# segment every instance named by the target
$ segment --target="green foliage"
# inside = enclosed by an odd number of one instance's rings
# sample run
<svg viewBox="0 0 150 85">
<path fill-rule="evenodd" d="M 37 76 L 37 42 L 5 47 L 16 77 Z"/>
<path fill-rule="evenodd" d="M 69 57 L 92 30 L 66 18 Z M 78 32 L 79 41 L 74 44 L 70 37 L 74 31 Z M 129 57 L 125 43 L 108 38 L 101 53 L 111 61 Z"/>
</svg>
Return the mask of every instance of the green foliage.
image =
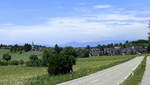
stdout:
<svg viewBox="0 0 150 85">
<path fill-rule="evenodd" d="M 35 61 L 33 60 L 38 60 L 38 59 L 37 55 L 32 54 L 29 58 L 30 60 Z"/>
<path fill-rule="evenodd" d="M 48 65 L 48 61 L 49 57 L 51 57 L 55 55 L 54 51 L 53 53 L 52 50 L 53 49 L 45 48 L 43 52 L 42 59 L 43 65 L 46 66 Z"/>
<path fill-rule="evenodd" d="M 0 60 L 0 65 L 4 66 L 11 65 L 23 65 L 24 63 L 24 61 L 23 60 L 17 61 L 19 60 L 14 60 L 8 61 L 4 60 Z"/>
<path fill-rule="evenodd" d="M 78 52 L 78 57 L 85 58 L 85 57 L 89 57 L 90 50 L 88 49 L 78 49 L 77 54 Z"/>
<path fill-rule="evenodd" d="M 13 60 L 9 62 L 9 65 L 19 65 L 20 64 L 18 60 Z"/>
<path fill-rule="evenodd" d="M 19 64 L 22 65 L 24 64 L 24 60 L 20 59 Z"/>
<path fill-rule="evenodd" d="M 33 67 L 37 67 L 42 66 L 42 60 L 40 59 L 36 60 L 31 60 L 26 62 L 26 66 Z"/>
<path fill-rule="evenodd" d="M 23 47 L 22 46 L 18 46 L 17 44 L 13 46 L 11 46 L 10 51 L 11 52 L 15 52 L 13 53 L 20 52 L 20 54 L 23 50 Z"/>
<path fill-rule="evenodd" d="M 32 48 L 33 47 L 29 44 L 25 44 L 24 47 L 24 51 L 27 52 L 31 50 Z"/>
<path fill-rule="evenodd" d="M 149 42 L 147 49 L 148 52 L 150 52 L 150 44 Z"/>
<path fill-rule="evenodd" d="M 8 61 L 4 60 L 0 60 L 0 66 L 7 66 L 9 64 Z"/>
<path fill-rule="evenodd" d="M 10 59 L 11 61 L 11 54 L 10 56 L 7 52 L 6 54 L 3 54 L 3 60 L 9 61 Z"/>
<path fill-rule="evenodd" d="M 56 44 L 54 48 L 54 49 L 57 55 L 58 54 L 62 51 L 61 50 L 63 49 Z"/>
<path fill-rule="evenodd" d="M 30 57 L 30 60 L 26 62 L 26 66 L 32 66 L 30 67 L 38 66 L 42 66 L 42 60 L 40 59 L 38 59 L 37 55 L 32 54 Z"/>
<path fill-rule="evenodd" d="M 71 47 L 66 47 L 64 48 L 63 48 L 62 52 L 60 53 L 64 55 L 68 55 L 72 56 L 77 57 L 77 52 L 75 48 Z"/>
<path fill-rule="evenodd" d="M 72 72 L 73 72 L 72 66 L 75 64 L 76 60 L 73 56 L 65 55 L 64 56 L 60 55 L 56 55 L 55 57 L 50 57 L 49 60 L 48 73 L 51 75 L 53 75 L 66 74 Z"/>
</svg>

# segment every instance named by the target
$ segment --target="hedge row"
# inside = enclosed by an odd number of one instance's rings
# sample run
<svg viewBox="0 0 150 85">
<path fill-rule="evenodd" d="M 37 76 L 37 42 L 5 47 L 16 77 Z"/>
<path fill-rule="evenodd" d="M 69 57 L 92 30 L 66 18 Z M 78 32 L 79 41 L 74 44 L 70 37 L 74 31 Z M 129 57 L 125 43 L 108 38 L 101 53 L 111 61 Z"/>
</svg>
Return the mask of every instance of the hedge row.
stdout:
<svg viewBox="0 0 150 85">
<path fill-rule="evenodd" d="M 4 60 L 0 60 L 0 66 L 15 65 L 23 65 L 24 63 L 24 61 L 22 60 L 14 60 L 8 61 Z"/>
</svg>

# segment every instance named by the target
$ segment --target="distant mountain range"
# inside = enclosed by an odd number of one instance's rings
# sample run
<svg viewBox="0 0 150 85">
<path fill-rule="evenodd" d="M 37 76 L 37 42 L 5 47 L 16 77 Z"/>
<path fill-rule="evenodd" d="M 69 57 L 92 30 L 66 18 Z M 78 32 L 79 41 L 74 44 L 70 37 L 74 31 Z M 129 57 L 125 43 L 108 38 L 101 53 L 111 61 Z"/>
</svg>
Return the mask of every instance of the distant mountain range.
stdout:
<svg viewBox="0 0 150 85">
<path fill-rule="evenodd" d="M 105 44 L 118 43 L 123 43 L 127 40 L 107 40 L 105 41 L 90 42 L 73 42 L 62 44 L 59 45 L 63 47 L 67 46 L 80 47 L 86 47 L 88 45 L 92 46 L 96 46 L 100 44 L 101 45 Z"/>
</svg>

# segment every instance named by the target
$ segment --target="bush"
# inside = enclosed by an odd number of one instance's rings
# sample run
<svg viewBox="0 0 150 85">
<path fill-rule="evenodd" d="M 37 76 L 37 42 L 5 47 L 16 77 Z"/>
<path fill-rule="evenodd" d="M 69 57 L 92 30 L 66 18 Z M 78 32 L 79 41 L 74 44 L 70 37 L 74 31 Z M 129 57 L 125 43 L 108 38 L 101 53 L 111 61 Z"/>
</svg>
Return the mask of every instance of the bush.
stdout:
<svg viewBox="0 0 150 85">
<path fill-rule="evenodd" d="M 12 62 L 11 60 L 9 64 L 12 65 L 19 65 L 19 61 L 15 60 L 12 60 Z"/>
<path fill-rule="evenodd" d="M 23 65 L 24 63 L 25 62 L 21 59 L 19 62 L 20 65 Z"/>
<path fill-rule="evenodd" d="M 38 60 L 38 59 L 37 55 L 32 54 L 29 58 L 29 59 L 33 61 Z"/>
<path fill-rule="evenodd" d="M 73 72 L 72 66 L 74 65 L 76 61 L 75 57 L 67 55 L 61 56 L 63 55 L 57 55 L 54 57 L 50 57 L 49 59 L 48 72 L 50 75 L 54 75 L 65 74 Z"/>
<path fill-rule="evenodd" d="M 3 66 L 7 66 L 8 65 L 8 61 L 4 60 L 0 60 L 0 65 Z"/>
<path fill-rule="evenodd" d="M 43 66 L 48 66 L 48 61 L 49 57 L 51 57 L 55 55 L 55 51 L 54 53 L 53 49 L 45 48 L 47 49 L 44 49 L 42 56 L 42 60 Z"/>
<path fill-rule="evenodd" d="M 31 60 L 26 62 L 26 66 L 34 67 L 41 66 L 42 66 L 42 60 L 38 59 L 39 60 L 33 60 L 35 61 Z"/>
<path fill-rule="evenodd" d="M 89 57 L 90 50 L 86 49 L 79 49 L 78 52 L 78 57 L 80 57 L 84 58 Z"/>
<path fill-rule="evenodd" d="M 3 60 L 9 61 L 10 59 L 11 61 L 11 56 L 7 53 L 5 54 L 3 54 Z"/>
<path fill-rule="evenodd" d="M 61 54 L 65 55 L 69 55 L 72 56 L 77 57 L 77 52 L 75 48 L 68 46 L 70 47 L 66 47 L 62 50 Z"/>
<path fill-rule="evenodd" d="M 30 67 L 38 66 L 42 66 L 42 60 L 40 59 L 38 59 L 37 55 L 32 54 L 30 57 L 30 60 L 26 62 L 26 66 L 32 66 Z"/>
</svg>

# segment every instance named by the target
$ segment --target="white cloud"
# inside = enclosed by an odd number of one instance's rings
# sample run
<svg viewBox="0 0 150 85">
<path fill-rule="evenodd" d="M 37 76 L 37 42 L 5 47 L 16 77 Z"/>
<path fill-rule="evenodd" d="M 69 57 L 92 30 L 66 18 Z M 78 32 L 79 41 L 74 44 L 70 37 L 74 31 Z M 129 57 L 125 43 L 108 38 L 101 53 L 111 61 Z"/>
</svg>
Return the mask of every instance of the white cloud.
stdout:
<svg viewBox="0 0 150 85">
<path fill-rule="evenodd" d="M 147 24 L 138 22 L 130 23 L 126 21 L 120 22 L 122 21 L 104 21 L 100 22 L 94 21 L 89 21 L 92 20 L 99 20 L 100 18 L 83 17 L 58 17 L 56 18 L 50 18 L 47 25 L 43 25 L 39 26 L 40 25 L 34 26 L 13 26 L 9 29 L 0 29 L 1 34 L 0 35 L 1 37 L 5 37 L 5 39 L 0 39 L 0 41 L 7 42 L 7 41 L 16 43 L 17 42 L 30 42 L 34 41 L 38 43 L 45 42 L 45 44 L 47 43 L 51 44 L 58 43 L 62 43 L 76 41 L 84 42 L 87 41 L 108 40 L 124 40 L 129 39 L 127 40 L 138 39 L 142 39 L 146 37 L 148 30 L 145 28 L 147 28 Z M 117 19 L 115 18 L 110 18 L 110 17 L 107 19 Z M 120 26 L 119 24 L 125 24 Z M 120 20 L 124 19 L 125 16 Z"/>
<path fill-rule="evenodd" d="M 48 44 L 62 43 L 76 41 L 82 42 L 91 41 L 111 40 L 129 40 L 142 39 L 146 39 L 148 30 L 146 20 L 147 22 L 150 18 L 150 17 L 141 17 L 134 15 L 132 14 L 134 13 L 129 14 L 117 13 L 109 13 L 101 14 L 95 13 L 97 14 L 90 14 L 89 16 L 75 17 L 59 17 L 49 18 L 47 22 L 46 23 L 42 25 L 26 26 L 20 26 L 12 25 L 10 26 L 8 25 L 0 27 L 0 36 L 4 38 L 1 38 L 0 41 L 3 42 L 8 43 L 25 42 L 31 42 L 33 41 L 37 43 Z M 131 22 L 128 21 L 132 20 L 131 21 Z"/>
<path fill-rule="evenodd" d="M 97 8 L 101 8 L 99 9 L 106 8 L 111 8 L 113 6 L 109 5 L 96 5 L 92 7 Z"/>
</svg>

